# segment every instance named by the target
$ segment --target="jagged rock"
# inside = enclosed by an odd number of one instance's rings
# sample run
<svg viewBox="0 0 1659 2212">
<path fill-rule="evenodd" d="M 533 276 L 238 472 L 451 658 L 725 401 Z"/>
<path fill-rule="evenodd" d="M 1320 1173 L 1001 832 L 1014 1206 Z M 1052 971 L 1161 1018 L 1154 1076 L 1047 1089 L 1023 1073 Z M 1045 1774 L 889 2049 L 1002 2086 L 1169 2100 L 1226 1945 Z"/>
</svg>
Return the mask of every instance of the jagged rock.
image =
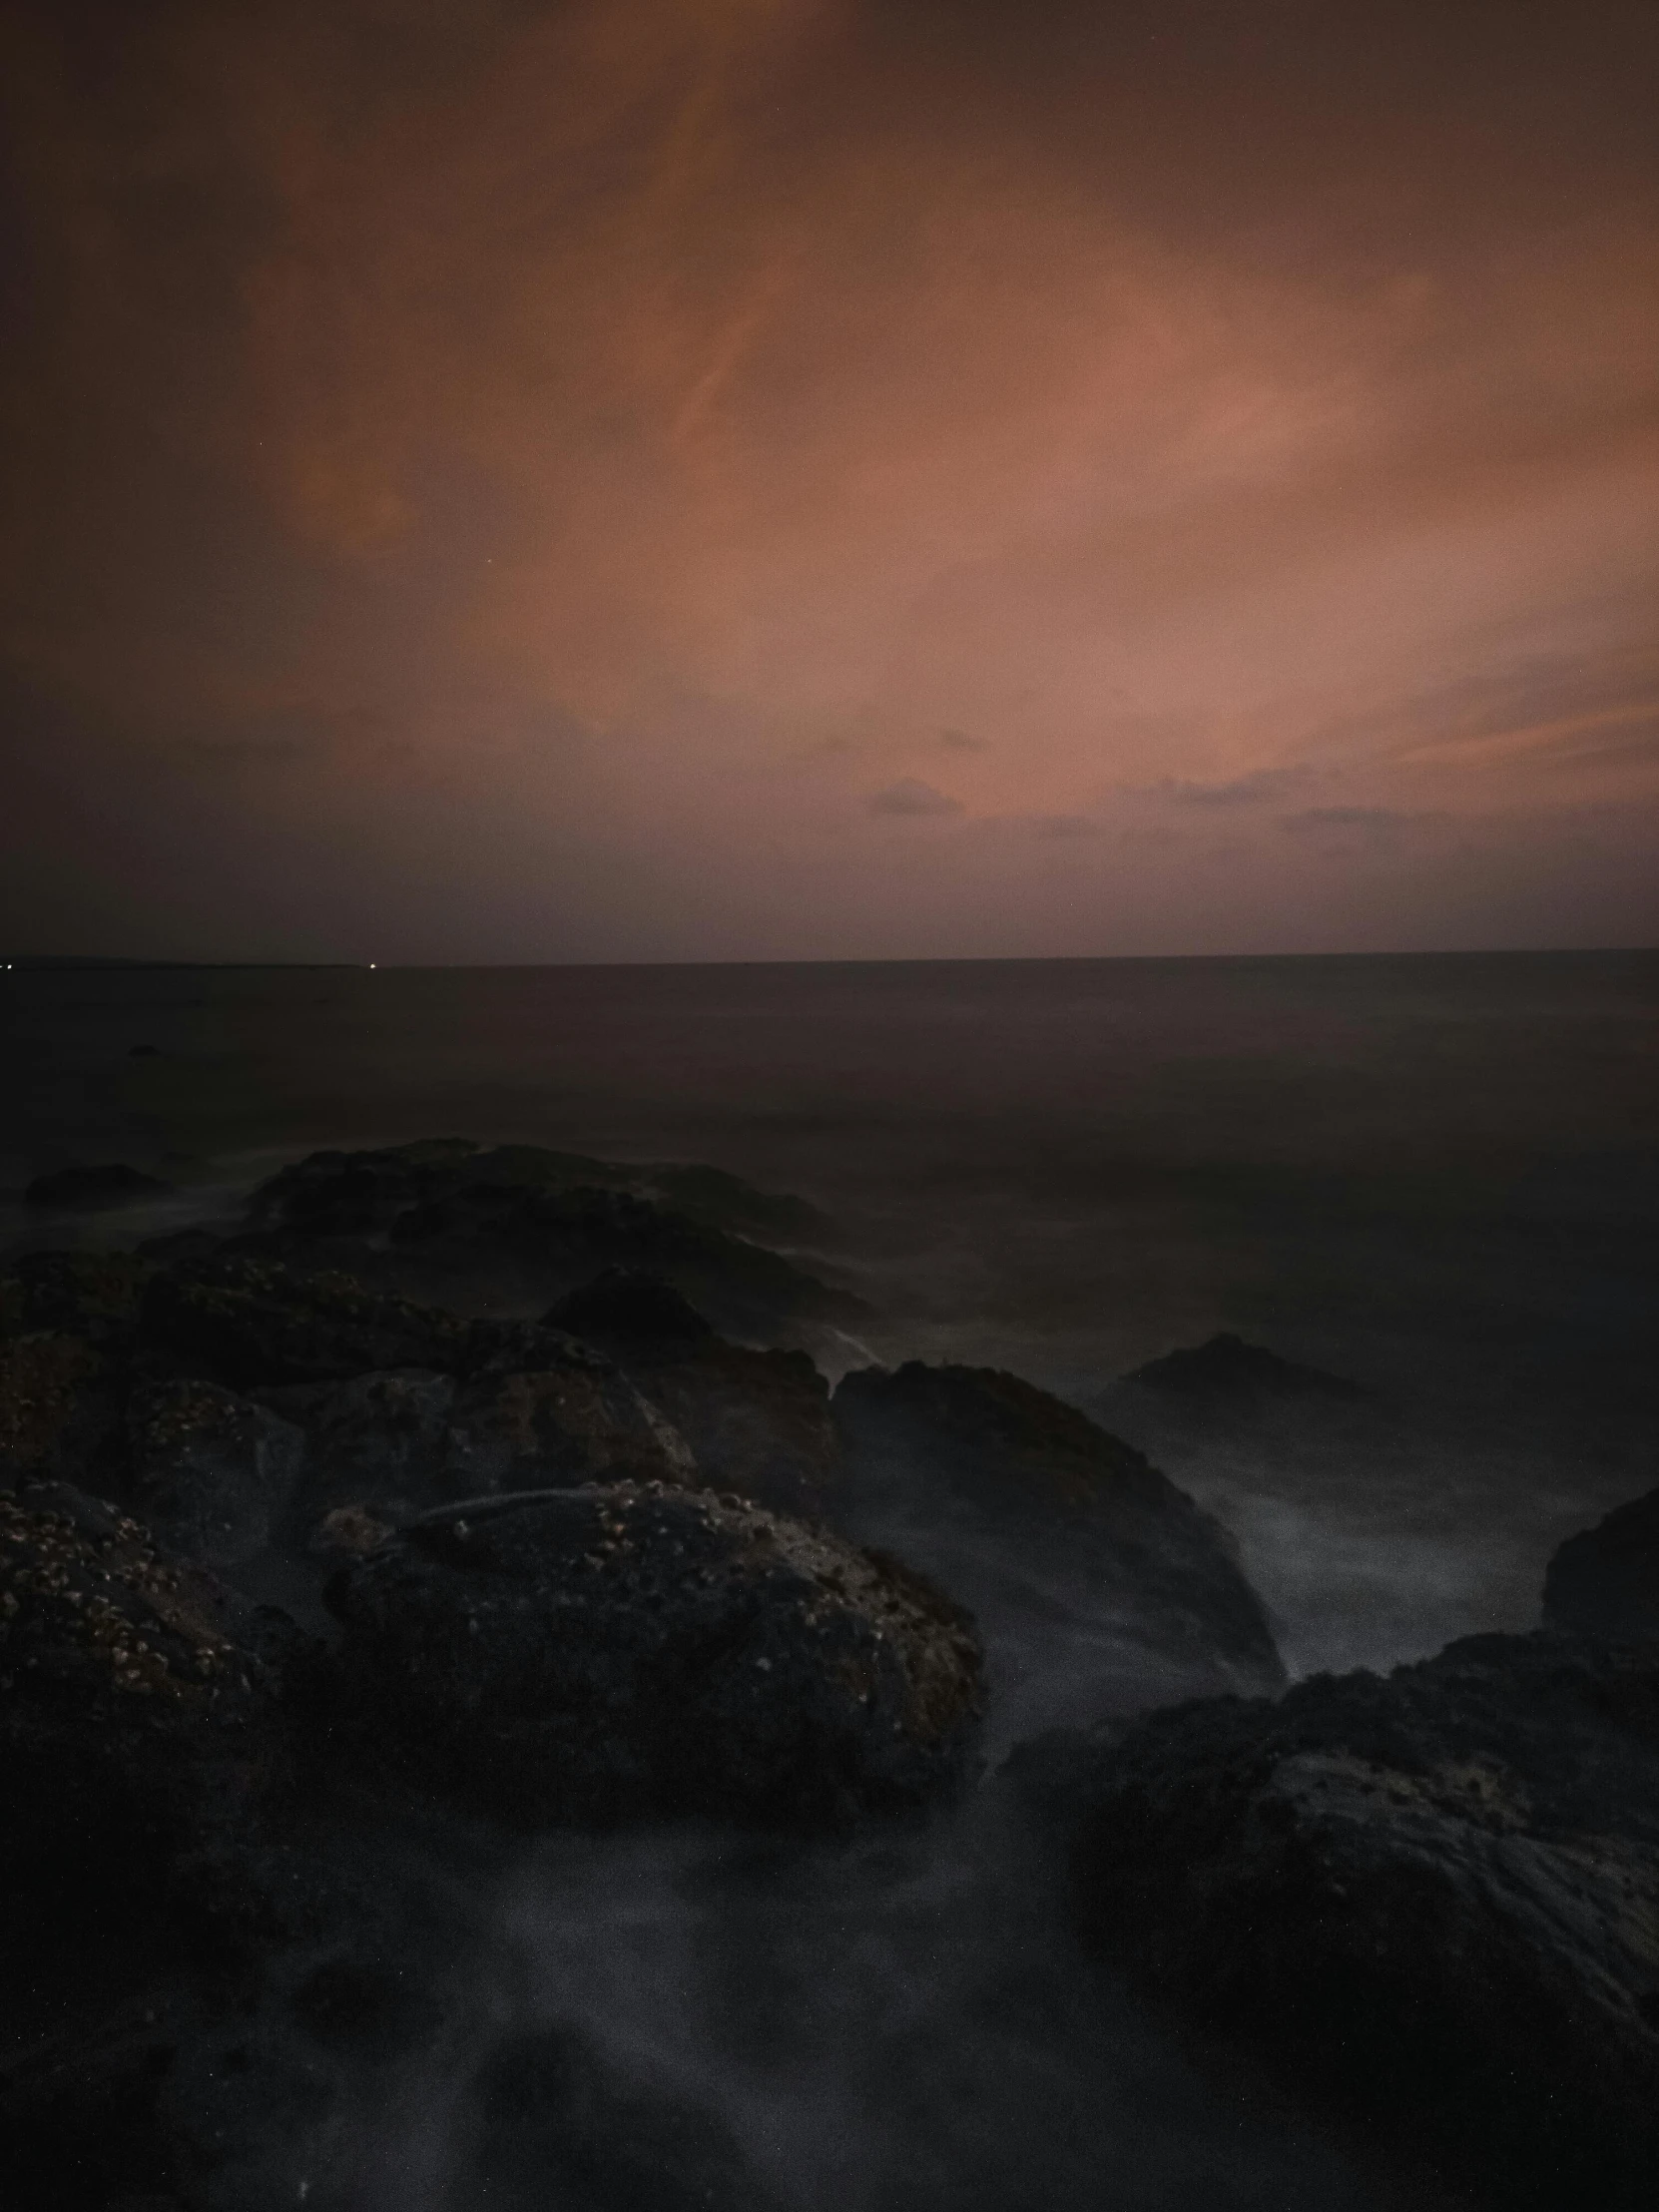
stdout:
<svg viewBox="0 0 1659 2212">
<path fill-rule="evenodd" d="M 1600 1523 L 1565 1540 L 1547 1564 L 1542 1609 L 1546 1625 L 1621 1640 L 1659 1639 L 1659 1489 L 1610 1512 Z"/>
<path fill-rule="evenodd" d="M 572 1294 L 545 1319 L 609 1353 L 687 1440 L 704 1480 L 712 1487 L 735 1490 L 776 1511 L 817 1518 L 834 1509 L 840 1478 L 840 1449 L 830 1414 L 829 1385 L 805 1352 L 755 1349 L 729 1344 L 674 1288 L 658 1279 L 613 1269 Z"/>
<path fill-rule="evenodd" d="M 1133 1371 L 1124 1382 L 1198 1407 L 1217 1410 L 1246 1407 L 1264 1401 L 1316 1397 L 1357 1401 L 1365 1395 L 1358 1385 L 1339 1377 L 1288 1360 L 1229 1333 L 1220 1333 L 1197 1347 L 1178 1349 Z"/>
<path fill-rule="evenodd" d="M 519 1821 L 690 1812 L 778 1821 L 839 1820 L 865 1809 L 918 1804 L 961 1774 L 979 1697 L 978 1651 L 964 1615 L 909 1571 L 732 1498 L 625 1483 L 478 1501 L 430 1513 L 339 1573 L 327 1595 L 345 1629 L 339 1680 L 365 1742 L 427 1784 Z"/>
<path fill-rule="evenodd" d="M 153 1273 L 145 1288 L 143 1324 L 147 1339 L 188 1368 L 238 1388 L 339 1380 L 381 1369 L 454 1367 L 465 1359 L 466 1327 L 456 1317 L 386 1292 L 366 1288 L 350 1276 L 335 1272 L 303 1274 L 275 1261 L 235 1255 Z"/>
<path fill-rule="evenodd" d="M 1285 1678 L 1264 1608 L 1242 1571 L 1232 1536 L 1137 1452 L 1047 1392 L 998 1371 L 907 1364 L 893 1373 L 873 1368 L 848 1374 L 834 1392 L 833 1412 L 847 1462 L 847 1528 L 911 1557 L 974 1608 L 992 1652 L 1000 1691 L 1020 1734 L 1063 1715 L 1026 1706 L 1025 1680 L 1062 1681 L 1078 1718 L 1086 1711 L 1122 1710 L 1225 1689 L 1275 1689 Z M 1061 1645 L 1072 1647 L 1066 1667 L 1056 1665 Z"/>
<path fill-rule="evenodd" d="M 170 1184 L 119 1162 L 92 1166 L 72 1166 L 37 1177 L 24 1189 L 25 1202 L 45 1208 L 99 1210 L 114 1208 L 170 1190 Z"/>
<path fill-rule="evenodd" d="M 500 1278 L 504 1269 L 543 1297 L 560 1295 L 609 1266 L 649 1269 L 707 1305 L 720 1323 L 743 1334 L 769 1331 L 785 1321 L 844 1319 L 862 1312 L 859 1301 L 819 1281 L 794 1263 L 711 1222 L 716 1192 L 748 1197 L 746 1228 L 783 1205 L 711 1170 L 664 1170 L 626 1169 L 523 1145 L 481 1149 L 458 1139 L 367 1152 L 316 1154 L 283 1170 L 256 1193 L 251 1210 L 256 1230 L 232 1246 L 319 1265 L 342 1260 L 385 1281 L 420 1287 Z M 694 1210 L 677 1212 L 645 1194 L 656 1187 L 690 1192 Z"/>
<path fill-rule="evenodd" d="M 163 1545 L 218 1568 L 242 1564 L 268 1545 L 289 1509 L 306 1455 L 304 1431 L 272 1411 L 213 1383 L 177 1379 L 141 1386 L 129 1404 L 130 1496 Z"/>
<path fill-rule="evenodd" d="M 1457 2170 L 1491 2206 L 1634 2212 L 1649 2205 L 1659 2166 L 1659 1650 L 1544 1636 L 1472 1636 L 1383 1680 L 1367 1673 L 1307 1680 L 1279 1702 L 1218 1700 L 1033 1749 L 1014 1769 L 1071 1831 L 1075 1892 L 1085 1926 L 1156 1999 L 1210 2032 L 1243 2042 L 1299 2088 L 1400 2134 Z"/>
</svg>

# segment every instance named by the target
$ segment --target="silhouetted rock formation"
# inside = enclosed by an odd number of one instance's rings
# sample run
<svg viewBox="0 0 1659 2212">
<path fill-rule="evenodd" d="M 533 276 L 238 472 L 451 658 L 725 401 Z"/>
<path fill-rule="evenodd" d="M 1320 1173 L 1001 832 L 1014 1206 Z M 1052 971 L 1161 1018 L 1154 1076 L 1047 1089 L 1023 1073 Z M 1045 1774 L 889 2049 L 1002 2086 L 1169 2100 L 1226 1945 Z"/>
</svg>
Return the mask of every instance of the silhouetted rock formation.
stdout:
<svg viewBox="0 0 1659 2212">
<path fill-rule="evenodd" d="M 1052 1652 L 1057 1639 L 1074 1645 L 1077 1697 L 1094 1710 L 1119 1709 L 1227 1688 L 1270 1689 L 1285 1678 L 1264 1609 L 1244 1576 L 1230 1535 L 1136 1451 L 1036 1386 L 1001 1372 L 910 1363 L 891 1373 L 874 1368 L 847 1375 L 834 1393 L 833 1410 L 848 1465 L 845 1526 L 913 1558 L 971 1605 L 1010 1682 L 1018 1676 L 1021 1646 Z"/>
<path fill-rule="evenodd" d="M 516 1821 L 690 1811 L 780 1821 L 841 1820 L 864 1809 L 918 1804 L 961 1774 L 979 1698 L 978 1652 L 964 1616 L 915 1575 L 734 1499 L 632 1483 L 473 1502 L 426 1515 L 342 1570 L 327 1594 L 346 1631 L 340 1658 L 342 1697 L 360 1716 L 366 1743 L 413 1775 Z"/>
<path fill-rule="evenodd" d="M 1548 1564 L 1543 1595 L 1543 1613 L 1547 1626 L 1622 1640 L 1659 1639 L 1659 1489 L 1609 1512 L 1599 1524 L 1562 1542 Z"/>
<path fill-rule="evenodd" d="M 1634 2212 L 1651 2204 L 1659 2154 L 1659 1652 L 1544 1636 L 1474 1636 L 1390 1676 L 1313 1677 L 1278 1702 L 1217 1700 L 1028 1750 L 1012 1770 L 1069 1825 L 1076 1896 L 1084 1924 L 1151 1995 L 1208 2031 L 1244 2042 L 1305 2089 L 1400 2134 L 1470 2180 L 1483 2204 Z"/>
<path fill-rule="evenodd" d="M 23 1196 L 29 1205 L 62 1210 L 107 1210 L 168 1191 L 170 1184 L 119 1162 L 96 1165 L 67 1167 L 35 1178 L 26 1188 Z"/>
<path fill-rule="evenodd" d="M 608 1353 L 686 1438 L 705 1482 L 713 1487 L 734 1490 L 777 1511 L 816 1518 L 836 1509 L 841 1478 L 839 1445 L 830 1415 L 829 1385 L 805 1352 L 740 1347 L 723 1340 L 680 1294 L 659 1279 L 613 1269 L 565 1298 L 544 1319 Z"/>
<path fill-rule="evenodd" d="M 1123 1381 L 1203 1409 L 1245 1408 L 1262 1401 L 1314 1398 L 1359 1399 L 1366 1394 L 1350 1381 L 1286 1360 L 1231 1333 L 1220 1333 L 1198 1347 L 1178 1349 L 1131 1372 Z"/>
</svg>

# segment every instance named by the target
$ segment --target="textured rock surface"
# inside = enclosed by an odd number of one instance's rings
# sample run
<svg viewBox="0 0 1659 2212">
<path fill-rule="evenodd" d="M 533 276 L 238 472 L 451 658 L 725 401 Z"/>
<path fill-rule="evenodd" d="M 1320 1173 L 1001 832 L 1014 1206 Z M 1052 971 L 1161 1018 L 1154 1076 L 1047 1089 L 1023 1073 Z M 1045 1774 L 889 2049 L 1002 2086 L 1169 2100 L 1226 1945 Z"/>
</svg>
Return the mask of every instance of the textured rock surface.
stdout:
<svg viewBox="0 0 1659 2212">
<path fill-rule="evenodd" d="M 1154 1716 L 1134 1726 L 1034 1747 L 1015 1766 L 1071 1827 L 1077 1903 L 1086 1927 L 1150 1993 L 1210 2031 L 1247 2043 L 1305 2089 L 1426 2147 L 1491 2205 L 1647 2207 L 1659 2174 L 1659 1652 L 1542 1635 L 1473 1637 L 1389 1676 L 1314 1677 L 1277 1702 L 1220 1700 Z"/>
<path fill-rule="evenodd" d="M 841 1479 L 839 1443 L 830 1414 L 829 1385 L 805 1352 L 757 1349 L 728 1343 L 668 1283 L 614 1269 L 572 1294 L 545 1318 L 611 1355 L 687 1440 L 704 1480 L 713 1488 L 732 1489 L 776 1511 L 817 1518 L 836 1509 Z"/>
<path fill-rule="evenodd" d="M 1599 1524 L 1566 1540 L 1555 1552 L 1547 1567 L 1543 1598 L 1544 1622 L 1554 1627 L 1620 1639 L 1659 1639 L 1659 1490 L 1655 1490 L 1609 1513 Z"/>
<path fill-rule="evenodd" d="M 622 1484 L 497 1499 L 427 1515 L 338 1574 L 328 1599 L 345 1625 L 340 1678 L 364 1729 L 423 1779 L 517 1820 L 689 1811 L 783 1821 L 841 1820 L 867 1808 L 919 1803 L 961 1773 L 979 1698 L 978 1651 L 963 1615 L 915 1575 L 736 1500 L 654 1486 Z"/>
<path fill-rule="evenodd" d="M 1010 1709 L 1005 1725 L 1018 1735 L 1046 1723 L 1225 1689 L 1277 1687 L 1284 1677 L 1269 1625 L 1226 1531 L 1139 1454 L 1059 1400 L 1006 1373 L 911 1364 L 892 1372 L 865 1369 L 844 1377 L 832 1400 L 849 1472 L 848 1527 L 909 1557 L 970 1605 L 979 1619 Z M 1022 1669 L 1046 1683 L 1046 1707 L 1033 1707 L 1022 1691 Z M 1054 1707 L 1055 1686 L 1076 1701 L 1068 1710 Z"/>
<path fill-rule="evenodd" d="M 130 1462 L 129 1489 L 134 1503 L 164 1545 L 215 1567 L 238 1565 L 269 1545 L 290 1511 L 303 1466 L 307 1441 L 302 1428 L 221 1386 L 192 1380 L 170 1380 L 140 1386 L 129 1403 Z"/>
<path fill-rule="evenodd" d="M 142 1327 L 148 1340 L 191 1371 L 225 1382 L 235 1388 L 343 1379 L 377 1369 L 453 1367 L 464 1358 L 465 1325 L 449 1314 L 364 1285 L 340 1271 L 300 1272 L 274 1260 L 229 1255 L 153 1274 L 146 1286 Z"/>
</svg>

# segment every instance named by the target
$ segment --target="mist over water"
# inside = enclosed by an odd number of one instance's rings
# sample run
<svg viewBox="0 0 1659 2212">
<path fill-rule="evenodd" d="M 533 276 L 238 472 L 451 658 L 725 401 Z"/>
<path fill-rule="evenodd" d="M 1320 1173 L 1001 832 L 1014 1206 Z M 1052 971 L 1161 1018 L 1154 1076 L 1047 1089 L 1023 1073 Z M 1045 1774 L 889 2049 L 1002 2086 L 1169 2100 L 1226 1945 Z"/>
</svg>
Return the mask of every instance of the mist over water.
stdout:
<svg viewBox="0 0 1659 2212">
<path fill-rule="evenodd" d="M 1003 1366 L 1065 1396 L 1135 1443 L 1233 1529 L 1293 1670 L 1395 1663 L 1475 1628 L 1530 1626 L 1553 1544 L 1658 1480 L 1659 955 L 1645 954 L 578 970 L 16 970 L 0 977 L 7 1087 L 0 1101 L 0 1187 L 70 1161 L 127 1160 L 177 1187 L 119 1215 L 45 1219 L 7 1201 L 6 1245 L 123 1242 L 233 1210 L 252 1181 L 304 1150 L 448 1134 L 534 1142 L 626 1160 L 703 1160 L 823 1207 L 834 1227 L 806 1262 L 868 1300 L 868 1323 L 810 1339 L 828 1372 L 907 1358 Z M 1036 2212 L 1036 2207 L 1368 2207 L 1408 2201 L 1345 2151 L 1176 2051 L 1074 1948 L 1042 1850 L 994 1786 L 933 1828 L 807 1850 L 691 1830 L 492 1847 L 468 1876 L 447 1845 L 418 1847 L 451 1890 L 443 2032 L 426 2056 L 345 2082 L 325 2124 L 253 2115 L 225 2204 L 421 2212 L 678 2212 L 695 2205 L 794 2212 Z M 1142 1362 L 1225 1329 L 1361 1386 L 1362 1395 L 1199 1413 L 1121 1380 Z M 1066 1627 L 1007 1654 L 993 1743 L 1086 1715 L 1085 1654 Z"/>
</svg>

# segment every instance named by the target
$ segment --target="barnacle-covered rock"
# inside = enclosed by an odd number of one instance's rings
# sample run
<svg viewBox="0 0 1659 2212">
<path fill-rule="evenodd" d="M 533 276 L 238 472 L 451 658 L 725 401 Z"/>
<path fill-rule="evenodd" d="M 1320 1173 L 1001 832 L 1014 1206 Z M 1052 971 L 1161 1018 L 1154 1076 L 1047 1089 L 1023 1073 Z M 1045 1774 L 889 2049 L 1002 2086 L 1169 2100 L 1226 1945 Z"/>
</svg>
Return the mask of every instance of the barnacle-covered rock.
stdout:
<svg viewBox="0 0 1659 2212">
<path fill-rule="evenodd" d="M 264 1407 L 214 1383 L 181 1378 L 148 1384 L 137 1390 L 128 1408 L 131 1496 L 161 1541 L 190 1558 L 223 1568 L 241 1564 L 266 1547 L 288 1509 L 306 1453 L 304 1430 Z"/>
<path fill-rule="evenodd" d="M 965 1615 L 903 1567 L 729 1496 L 624 1482 L 479 1500 L 427 1514 L 341 1571 L 328 1598 L 345 1627 L 340 1692 L 366 1742 L 414 1777 L 521 1822 L 691 1812 L 765 1821 L 842 1821 L 864 1810 L 917 1805 L 958 1777 L 968 1756 L 980 1692 L 978 1649 Z"/>
</svg>

